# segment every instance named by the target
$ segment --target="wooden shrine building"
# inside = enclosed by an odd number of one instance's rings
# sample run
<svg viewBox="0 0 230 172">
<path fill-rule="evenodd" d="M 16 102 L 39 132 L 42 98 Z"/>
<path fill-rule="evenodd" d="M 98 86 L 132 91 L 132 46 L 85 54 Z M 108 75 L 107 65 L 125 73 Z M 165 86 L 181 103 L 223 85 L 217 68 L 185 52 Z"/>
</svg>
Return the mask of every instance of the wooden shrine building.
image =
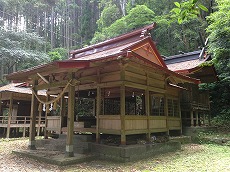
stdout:
<svg viewBox="0 0 230 172">
<path fill-rule="evenodd" d="M 4 136 L 6 133 L 6 137 L 9 138 L 12 131 L 13 129 L 17 134 L 19 131 L 19 129 L 22 129 L 24 138 L 26 135 L 26 130 L 29 131 L 30 123 L 30 116 L 31 100 L 32 92 L 25 83 L 12 83 L 7 85 L 0 87 L 0 126 L 1 132 L 2 132 Z M 36 118 L 36 123 L 37 133 L 39 136 L 40 129 L 44 129 L 45 127 L 45 117 L 43 112 L 42 114 L 42 110 L 39 110 L 39 114 Z M 46 99 L 46 95 L 44 91 L 39 91 L 39 97 L 44 100 Z"/>
<path fill-rule="evenodd" d="M 7 76 L 7 80 L 19 80 L 29 82 L 32 86 L 33 93 L 31 101 L 31 128 L 29 145 L 31 149 L 35 148 L 35 118 L 37 113 L 38 105 L 40 101 L 37 97 L 37 91 L 47 89 L 47 102 L 50 95 L 56 95 L 56 98 L 48 103 L 57 103 L 60 107 L 60 117 L 56 116 L 55 119 L 50 118 L 47 122 L 47 128 L 53 129 L 61 127 L 62 132 L 67 132 L 66 143 L 66 156 L 73 156 L 73 134 L 79 132 L 86 132 L 95 133 L 96 137 L 96 142 L 99 142 L 101 136 L 107 134 L 120 136 L 120 144 L 125 145 L 129 136 L 139 134 L 145 134 L 148 141 L 153 133 L 177 131 L 181 132 L 182 123 L 181 116 L 180 95 L 184 89 L 182 85 L 186 83 L 197 85 L 200 81 L 191 77 L 176 73 L 168 69 L 164 61 L 161 57 L 148 31 L 154 28 L 154 24 L 143 28 L 88 47 L 72 51 L 70 59 L 62 61 L 57 61 L 43 65 L 34 67 L 30 69 L 14 73 Z M 83 110 L 83 104 L 89 106 Z"/>
<path fill-rule="evenodd" d="M 214 65 L 209 63 L 211 59 L 211 55 L 208 54 L 203 50 L 194 51 L 194 52 L 185 53 L 168 57 L 164 59 L 168 69 L 181 74 L 200 79 L 201 83 L 209 83 L 214 82 L 218 80 L 217 73 L 216 73 Z M 191 84 L 186 82 L 183 86 L 185 88 L 182 92 L 180 97 L 181 105 L 182 120 L 183 126 L 197 126 L 206 125 L 205 120 L 208 116 L 210 111 L 209 96 L 209 91 L 203 91 L 199 90 L 198 85 Z"/>
</svg>

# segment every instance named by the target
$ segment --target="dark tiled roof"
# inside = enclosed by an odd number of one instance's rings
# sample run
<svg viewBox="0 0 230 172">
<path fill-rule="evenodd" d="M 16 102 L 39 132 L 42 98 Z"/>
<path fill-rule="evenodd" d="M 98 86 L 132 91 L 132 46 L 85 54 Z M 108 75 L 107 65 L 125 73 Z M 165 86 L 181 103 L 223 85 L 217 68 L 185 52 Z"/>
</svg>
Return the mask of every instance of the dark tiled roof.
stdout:
<svg viewBox="0 0 230 172">
<path fill-rule="evenodd" d="M 169 70 L 176 71 L 180 71 L 187 70 L 195 68 L 199 66 L 203 63 L 208 60 L 210 56 L 203 55 L 201 59 L 199 59 L 199 56 L 201 52 L 201 50 L 197 51 L 182 54 L 171 56 L 168 57 L 164 59 L 165 62 Z"/>
</svg>

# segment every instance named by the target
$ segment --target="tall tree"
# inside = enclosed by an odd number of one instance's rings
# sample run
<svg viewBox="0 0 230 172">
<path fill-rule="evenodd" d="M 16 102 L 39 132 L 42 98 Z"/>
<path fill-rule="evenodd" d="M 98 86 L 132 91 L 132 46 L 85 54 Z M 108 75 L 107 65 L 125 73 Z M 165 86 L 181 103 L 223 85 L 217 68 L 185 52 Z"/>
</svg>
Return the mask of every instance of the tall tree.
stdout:
<svg viewBox="0 0 230 172">
<path fill-rule="evenodd" d="M 48 56 L 44 53 L 42 52 L 44 44 L 44 42 L 41 37 L 40 37 L 33 33 L 6 31 L 1 29 L 0 32 L 0 56 L 1 72 L 1 76 L 0 78 L 3 79 L 3 74 L 8 74 L 12 72 L 30 67 L 47 62 L 48 62 Z"/>
<path fill-rule="evenodd" d="M 91 42 L 92 44 L 98 42 L 105 40 L 130 31 L 149 24 L 153 22 L 155 16 L 153 11 L 148 8 L 144 5 L 137 5 L 136 7 L 131 10 L 130 11 L 127 15 L 117 20 L 112 24 L 108 27 L 102 28 L 101 32 L 96 32 Z"/>
<path fill-rule="evenodd" d="M 230 103 L 229 105 L 230 99 L 230 38 L 230 5 L 229 0 L 216 0 L 217 5 L 215 9 L 215 12 L 211 14 L 208 18 L 210 24 L 207 29 L 207 31 L 209 34 L 208 39 L 209 37 L 209 44 L 208 49 L 210 53 L 212 53 L 213 60 L 216 66 L 217 71 L 219 74 L 219 81 L 213 84 L 207 85 L 208 89 L 211 90 L 212 110 L 212 115 L 215 116 L 217 115 L 221 125 L 224 123 L 229 127 L 230 125 Z"/>
</svg>

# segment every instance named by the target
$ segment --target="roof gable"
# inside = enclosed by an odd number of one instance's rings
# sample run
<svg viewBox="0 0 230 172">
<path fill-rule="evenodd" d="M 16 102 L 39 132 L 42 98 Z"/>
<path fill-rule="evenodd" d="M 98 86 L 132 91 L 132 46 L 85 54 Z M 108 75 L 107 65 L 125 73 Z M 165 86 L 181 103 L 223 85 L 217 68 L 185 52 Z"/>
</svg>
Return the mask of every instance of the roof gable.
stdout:
<svg viewBox="0 0 230 172">
<path fill-rule="evenodd" d="M 162 67 L 167 68 L 166 64 L 165 63 L 157 50 L 155 45 L 151 38 L 152 37 L 148 37 L 148 38 L 140 42 L 138 43 L 140 44 L 135 45 L 132 47 L 129 48 L 135 53 L 156 64 Z"/>
</svg>

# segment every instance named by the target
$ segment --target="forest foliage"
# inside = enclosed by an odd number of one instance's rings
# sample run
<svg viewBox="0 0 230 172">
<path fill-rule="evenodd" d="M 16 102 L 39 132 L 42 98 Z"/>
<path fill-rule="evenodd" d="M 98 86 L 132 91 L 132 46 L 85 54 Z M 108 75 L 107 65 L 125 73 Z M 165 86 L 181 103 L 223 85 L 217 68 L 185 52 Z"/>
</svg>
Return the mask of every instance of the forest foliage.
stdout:
<svg viewBox="0 0 230 172">
<path fill-rule="evenodd" d="M 202 87 L 211 91 L 212 105 L 212 112 L 215 117 L 218 114 L 230 114 L 229 99 L 230 95 L 230 80 L 229 76 L 230 66 L 230 39 L 229 41 L 230 33 L 230 6 L 229 0 L 143 0 L 0 0 L 0 84 L 5 83 L 3 75 L 6 74 L 50 61 L 67 59 L 69 50 L 81 48 L 138 28 L 156 21 L 157 25 L 151 34 L 161 54 L 167 56 L 197 50 L 204 46 L 205 39 L 209 37 L 208 52 L 211 54 L 219 76 L 219 81 L 215 83 L 204 85 Z"/>
</svg>

